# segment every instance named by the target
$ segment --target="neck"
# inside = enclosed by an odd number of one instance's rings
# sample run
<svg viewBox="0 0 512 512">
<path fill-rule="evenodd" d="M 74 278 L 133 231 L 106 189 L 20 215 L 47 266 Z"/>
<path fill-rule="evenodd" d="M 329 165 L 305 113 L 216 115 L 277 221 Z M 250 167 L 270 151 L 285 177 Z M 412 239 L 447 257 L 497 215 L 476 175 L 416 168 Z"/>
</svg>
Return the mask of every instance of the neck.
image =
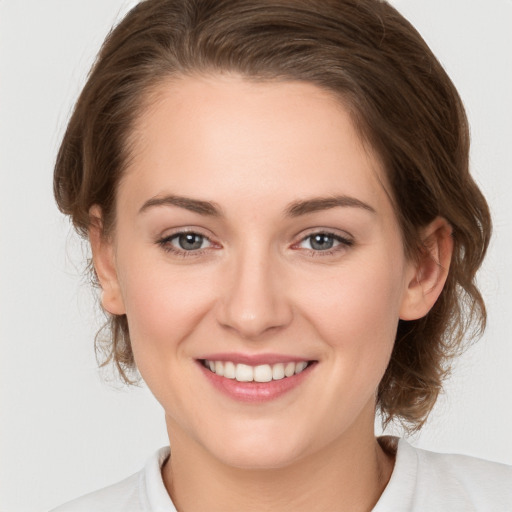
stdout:
<svg viewBox="0 0 512 512">
<path fill-rule="evenodd" d="M 162 472 L 165 485 L 179 512 L 219 511 L 227 512 L 243 510 L 247 512 L 258 512 L 265 510 L 294 511 L 333 510 L 333 503 L 337 511 L 363 512 L 372 510 L 388 482 L 393 468 L 394 458 L 384 452 L 371 431 L 362 436 L 360 429 L 355 429 L 312 455 L 306 456 L 284 467 L 275 469 L 245 469 L 229 466 L 215 458 L 168 421 L 168 427 L 172 436 L 171 457 Z"/>
</svg>

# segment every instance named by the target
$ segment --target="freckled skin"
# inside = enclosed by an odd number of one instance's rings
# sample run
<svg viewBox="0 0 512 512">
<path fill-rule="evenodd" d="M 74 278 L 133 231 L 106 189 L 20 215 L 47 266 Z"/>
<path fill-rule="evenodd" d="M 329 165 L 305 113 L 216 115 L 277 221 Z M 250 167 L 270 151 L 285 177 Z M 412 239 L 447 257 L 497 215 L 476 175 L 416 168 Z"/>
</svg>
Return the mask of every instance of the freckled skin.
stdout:
<svg viewBox="0 0 512 512">
<path fill-rule="evenodd" d="M 296 470 L 322 456 L 329 473 L 353 480 L 352 490 L 371 490 L 368 500 L 380 491 L 374 477 L 379 471 L 388 478 L 392 467 L 374 440 L 373 427 L 376 389 L 388 363 L 400 315 L 411 316 L 411 286 L 416 270 L 404 255 L 401 234 L 389 200 L 381 182 L 387 182 L 377 159 L 364 149 L 344 107 L 329 94 L 310 84 L 289 82 L 256 84 L 237 77 L 184 78 L 162 86 L 157 102 L 137 121 L 133 159 L 118 192 L 117 219 L 110 278 L 111 290 L 103 304 L 113 313 L 127 313 L 135 360 L 145 381 L 165 410 L 173 457 L 164 475 L 170 490 L 179 496 L 179 476 L 170 484 L 171 474 L 192 474 L 187 461 L 195 461 L 194 478 L 201 482 L 201 468 L 228 468 Z M 268 353 L 289 354 L 319 363 L 301 385 L 273 401 L 260 404 L 240 403 L 220 393 L 203 377 L 196 358 L 208 352 Z M 350 196 L 371 206 L 374 211 L 349 206 L 326 209 L 291 218 L 283 213 L 292 201 L 335 195 Z M 138 211 L 148 199 L 169 194 L 213 202 L 223 216 L 207 216 L 173 205 L 154 206 Z M 324 253 L 310 236 L 316 233 L 330 233 L 351 244 L 328 238 L 333 249 Z M 195 240 L 183 249 L 177 232 L 195 232 L 203 237 Z"/>
</svg>

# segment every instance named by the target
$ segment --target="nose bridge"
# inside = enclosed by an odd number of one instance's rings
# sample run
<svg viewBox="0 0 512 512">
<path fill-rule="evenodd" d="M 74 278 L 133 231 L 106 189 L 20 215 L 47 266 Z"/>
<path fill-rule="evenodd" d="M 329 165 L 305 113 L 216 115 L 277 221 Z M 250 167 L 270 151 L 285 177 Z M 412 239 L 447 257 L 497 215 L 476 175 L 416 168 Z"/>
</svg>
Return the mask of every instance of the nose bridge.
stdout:
<svg viewBox="0 0 512 512">
<path fill-rule="evenodd" d="M 224 287 L 221 300 L 221 305 L 218 319 L 221 324 L 235 330 L 241 336 L 245 338 L 255 338 L 272 329 L 286 326 L 291 320 L 292 310 L 282 280 L 283 276 L 280 267 L 279 258 L 267 247 L 251 243 L 235 252 L 229 263 L 230 269 L 229 285 Z"/>
</svg>

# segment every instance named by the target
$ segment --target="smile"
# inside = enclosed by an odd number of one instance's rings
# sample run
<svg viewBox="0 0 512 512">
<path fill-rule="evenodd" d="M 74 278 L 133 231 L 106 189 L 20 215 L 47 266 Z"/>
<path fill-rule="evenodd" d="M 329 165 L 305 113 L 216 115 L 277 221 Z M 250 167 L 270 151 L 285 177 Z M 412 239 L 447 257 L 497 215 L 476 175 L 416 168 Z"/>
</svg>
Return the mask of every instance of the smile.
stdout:
<svg viewBox="0 0 512 512">
<path fill-rule="evenodd" d="M 238 381 L 239 382 L 254 382 L 263 383 L 285 379 L 301 373 L 307 368 L 310 362 L 306 361 L 293 362 L 270 364 L 262 364 L 254 366 L 230 361 L 216 361 L 204 359 L 201 363 L 212 372 L 221 377 Z"/>
</svg>

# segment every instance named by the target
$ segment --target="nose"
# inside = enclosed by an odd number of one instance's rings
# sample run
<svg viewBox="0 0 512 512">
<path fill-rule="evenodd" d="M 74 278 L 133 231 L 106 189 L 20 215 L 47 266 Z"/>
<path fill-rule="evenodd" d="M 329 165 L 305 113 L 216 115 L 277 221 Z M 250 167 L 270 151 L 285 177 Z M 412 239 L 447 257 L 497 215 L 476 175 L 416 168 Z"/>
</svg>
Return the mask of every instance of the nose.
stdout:
<svg viewBox="0 0 512 512">
<path fill-rule="evenodd" d="M 258 254 L 253 251 L 245 251 L 250 254 L 241 255 L 231 262 L 227 278 L 220 285 L 222 289 L 218 302 L 217 313 L 217 321 L 225 328 L 234 331 L 242 338 L 256 340 L 271 332 L 275 332 L 286 327 L 291 322 L 293 313 L 284 282 L 282 269 L 278 263 L 262 251 Z"/>
</svg>

